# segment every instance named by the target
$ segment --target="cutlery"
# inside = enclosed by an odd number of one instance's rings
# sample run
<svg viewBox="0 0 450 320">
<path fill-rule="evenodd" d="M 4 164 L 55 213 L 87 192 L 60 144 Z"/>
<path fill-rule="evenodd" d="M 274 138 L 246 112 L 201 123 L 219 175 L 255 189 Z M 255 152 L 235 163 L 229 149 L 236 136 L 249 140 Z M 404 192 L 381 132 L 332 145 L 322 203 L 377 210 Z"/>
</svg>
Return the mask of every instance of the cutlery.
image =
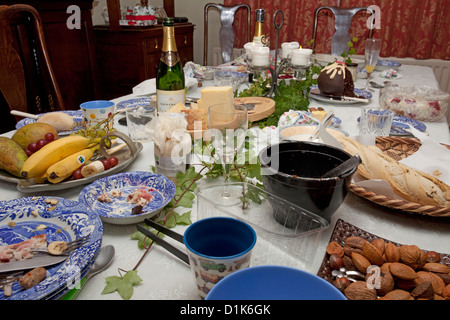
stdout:
<svg viewBox="0 0 450 320">
<path fill-rule="evenodd" d="M 353 97 L 341 96 L 335 96 L 319 93 L 321 92 L 317 89 L 311 89 L 309 93 L 318 96 L 319 96 L 333 100 L 339 101 L 340 100 L 356 101 L 357 102 L 369 103 L 369 100 L 364 98 Z"/>
<path fill-rule="evenodd" d="M 334 115 L 334 113 L 332 112 L 328 112 L 325 116 L 319 123 L 316 128 L 308 139 L 307 141 L 311 141 L 315 139 L 319 133 L 322 128 L 326 129 L 326 128 Z"/>
<path fill-rule="evenodd" d="M 152 232 L 140 225 L 137 225 L 137 229 L 156 243 L 173 254 L 187 264 L 189 264 L 189 259 L 186 253 L 183 252 L 177 248 L 173 246 Z M 145 219 L 144 222 L 148 225 L 172 238 L 177 241 L 184 244 L 183 236 L 155 222 L 149 219 Z"/>
<path fill-rule="evenodd" d="M 81 290 L 85 285 L 88 281 L 92 277 L 108 268 L 112 262 L 115 254 L 115 250 L 114 246 L 110 245 L 105 245 L 107 246 L 102 247 L 100 252 L 96 260 L 90 269 L 87 273 L 86 276 L 81 279 L 79 286 L 72 289 L 68 292 L 62 297 L 59 299 L 64 300 L 74 300 L 79 294 Z"/>
<path fill-rule="evenodd" d="M 39 117 L 39 116 L 32 114 L 16 110 L 12 110 L 9 112 L 13 115 L 15 115 L 20 116 L 37 120 Z"/>
<path fill-rule="evenodd" d="M 347 270 L 345 268 L 341 268 L 338 270 L 334 270 L 332 271 L 332 275 L 334 278 L 338 278 L 347 277 L 350 281 L 355 282 L 359 280 L 363 280 L 365 279 L 365 275 L 360 272 Z"/>
<path fill-rule="evenodd" d="M 377 89 L 385 88 L 384 87 L 384 85 L 381 85 L 373 81 L 371 81 L 369 82 L 371 86 Z"/>
<path fill-rule="evenodd" d="M 44 267 L 52 265 L 57 264 L 66 260 L 69 256 L 63 255 L 56 256 L 45 254 L 36 254 L 33 258 L 5 263 L 0 263 L 0 273 L 6 272 L 17 271 L 22 270 L 33 269 L 37 267 Z"/>
<path fill-rule="evenodd" d="M 31 250 L 32 252 L 41 253 L 46 253 L 52 255 L 69 255 L 76 249 L 82 246 L 87 242 L 89 241 L 89 237 L 90 235 L 84 237 L 82 237 L 70 242 L 60 241 L 51 242 L 47 247 L 48 248 L 35 248 Z"/>
<path fill-rule="evenodd" d="M 321 176 L 321 178 L 339 177 L 340 176 L 346 173 L 357 166 L 361 163 L 361 159 L 359 155 L 355 155 L 350 158 Z"/>
</svg>

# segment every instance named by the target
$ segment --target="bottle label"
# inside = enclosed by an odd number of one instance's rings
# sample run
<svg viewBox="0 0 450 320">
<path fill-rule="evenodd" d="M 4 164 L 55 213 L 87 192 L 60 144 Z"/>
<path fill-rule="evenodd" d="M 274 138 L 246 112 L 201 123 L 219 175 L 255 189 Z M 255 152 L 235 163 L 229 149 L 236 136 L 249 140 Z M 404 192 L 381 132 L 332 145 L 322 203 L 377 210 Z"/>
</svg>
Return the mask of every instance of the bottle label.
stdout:
<svg viewBox="0 0 450 320">
<path fill-rule="evenodd" d="M 253 42 L 256 43 L 261 44 L 265 46 L 266 44 L 266 39 L 265 35 L 260 36 L 256 36 L 256 34 L 253 39 Z"/>
<path fill-rule="evenodd" d="M 179 52 L 168 51 L 170 52 L 162 52 L 161 56 L 161 60 L 162 62 L 170 67 L 172 67 L 174 66 L 178 63 L 180 59 L 178 53 Z"/>
<path fill-rule="evenodd" d="M 158 112 L 165 112 L 167 111 L 178 103 L 182 103 L 184 106 L 185 100 L 185 89 L 172 91 L 160 90 L 158 88 L 157 93 L 157 98 Z"/>
</svg>

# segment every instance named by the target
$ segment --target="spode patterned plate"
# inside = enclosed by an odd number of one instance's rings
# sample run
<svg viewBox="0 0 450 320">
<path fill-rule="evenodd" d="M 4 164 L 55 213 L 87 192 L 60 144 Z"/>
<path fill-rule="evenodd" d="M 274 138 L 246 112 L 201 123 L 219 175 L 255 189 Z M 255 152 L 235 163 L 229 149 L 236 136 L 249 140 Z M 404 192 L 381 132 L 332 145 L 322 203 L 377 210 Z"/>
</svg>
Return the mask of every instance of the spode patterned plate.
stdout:
<svg viewBox="0 0 450 320">
<path fill-rule="evenodd" d="M 136 99 L 131 99 L 122 101 L 116 104 L 116 112 L 126 109 L 131 105 L 139 103 L 139 104 L 150 105 L 152 99 L 150 98 L 134 98 Z"/>
<path fill-rule="evenodd" d="M 100 179 L 83 189 L 79 196 L 79 201 L 85 204 L 89 212 L 97 212 L 102 221 L 113 224 L 130 224 L 142 222 L 145 218 L 149 218 L 155 215 L 171 201 L 175 194 L 176 187 L 173 182 L 164 176 L 148 172 L 142 172 L 137 171 L 121 173 Z M 136 191 L 141 191 L 145 195 L 149 194 L 152 198 L 147 204 L 142 207 L 142 211 L 134 215 L 132 211 L 138 204 L 127 201 L 128 196 L 130 196 Z M 100 196 L 104 200 L 99 200 Z"/>
<path fill-rule="evenodd" d="M 59 112 L 63 112 L 68 114 L 72 116 L 75 123 L 82 123 L 83 119 L 82 112 L 81 110 L 64 110 L 62 111 L 56 111 Z M 17 130 L 26 125 L 31 123 L 35 123 L 37 121 L 34 119 L 28 118 L 24 118 L 17 122 L 16 127 Z M 73 131 L 65 131 L 57 133 L 60 135 L 67 135 L 81 128 L 79 127 L 75 127 Z M 45 113 L 41 114 L 36 115 L 41 116 L 45 114 Z"/>
<path fill-rule="evenodd" d="M 351 104 L 361 103 L 361 102 L 350 100 L 342 100 L 338 98 L 340 97 L 333 98 L 333 99 L 317 95 L 310 93 L 310 98 L 312 98 L 318 101 L 330 103 L 346 105 Z M 371 92 L 364 90 L 356 88 L 354 88 L 354 93 L 359 97 L 370 100 L 373 96 Z M 311 86 L 310 89 L 318 89 L 318 86 Z"/>
<path fill-rule="evenodd" d="M 103 230 L 103 225 L 97 214 L 87 212 L 83 204 L 57 197 L 29 197 L 0 202 L 0 245 L 7 245 L 23 241 L 39 234 L 46 234 L 48 243 L 55 241 L 71 241 L 90 234 L 88 242 L 80 248 L 75 250 L 64 262 L 51 267 L 46 267 L 47 277 L 39 284 L 25 291 L 16 281 L 13 286 L 13 294 L 8 298 L 14 300 L 36 300 L 41 299 L 63 289 L 77 277 L 84 273 L 91 264 L 101 245 Z M 59 201 L 56 205 L 46 203 L 45 199 L 55 199 Z M 1 289 L 0 299 L 7 299 L 3 294 Z M 38 226 L 46 227 L 42 230 L 37 230 Z"/>
</svg>

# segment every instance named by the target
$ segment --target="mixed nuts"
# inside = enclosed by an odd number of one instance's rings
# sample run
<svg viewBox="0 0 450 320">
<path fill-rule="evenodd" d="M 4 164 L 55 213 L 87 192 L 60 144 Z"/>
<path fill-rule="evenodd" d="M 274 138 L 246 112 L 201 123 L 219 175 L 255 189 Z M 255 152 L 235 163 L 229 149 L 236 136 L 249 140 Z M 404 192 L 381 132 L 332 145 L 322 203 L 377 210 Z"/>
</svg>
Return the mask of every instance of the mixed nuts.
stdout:
<svg viewBox="0 0 450 320">
<path fill-rule="evenodd" d="M 366 276 L 364 280 L 341 277 L 335 279 L 333 284 L 350 300 L 450 300 L 450 267 L 441 262 L 441 256 L 433 251 L 426 252 L 415 245 L 396 245 L 379 238 L 370 242 L 361 237 L 353 236 L 346 239 L 342 246 L 334 241 L 329 243 L 326 249 L 329 267 L 333 270 L 347 270 L 358 271 Z"/>
</svg>

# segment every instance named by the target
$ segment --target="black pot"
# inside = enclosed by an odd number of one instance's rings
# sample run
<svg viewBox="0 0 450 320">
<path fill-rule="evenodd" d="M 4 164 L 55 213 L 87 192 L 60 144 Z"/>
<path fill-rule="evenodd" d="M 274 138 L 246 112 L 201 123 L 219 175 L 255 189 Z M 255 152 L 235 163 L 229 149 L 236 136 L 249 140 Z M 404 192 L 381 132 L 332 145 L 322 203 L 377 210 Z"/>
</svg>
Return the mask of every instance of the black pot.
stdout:
<svg viewBox="0 0 450 320">
<path fill-rule="evenodd" d="M 270 192 L 330 221 L 331 217 L 342 203 L 347 195 L 352 176 L 357 171 L 357 166 L 348 172 L 338 177 L 326 178 L 319 178 L 325 173 L 349 159 L 351 155 L 340 149 L 325 144 L 300 141 L 291 141 L 270 146 L 260 151 L 259 158 L 262 168 L 264 189 Z M 278 222 L 289 227 L 294 227 L 298 218 L 283 212 L 275 217 Z"/>
</svg>

